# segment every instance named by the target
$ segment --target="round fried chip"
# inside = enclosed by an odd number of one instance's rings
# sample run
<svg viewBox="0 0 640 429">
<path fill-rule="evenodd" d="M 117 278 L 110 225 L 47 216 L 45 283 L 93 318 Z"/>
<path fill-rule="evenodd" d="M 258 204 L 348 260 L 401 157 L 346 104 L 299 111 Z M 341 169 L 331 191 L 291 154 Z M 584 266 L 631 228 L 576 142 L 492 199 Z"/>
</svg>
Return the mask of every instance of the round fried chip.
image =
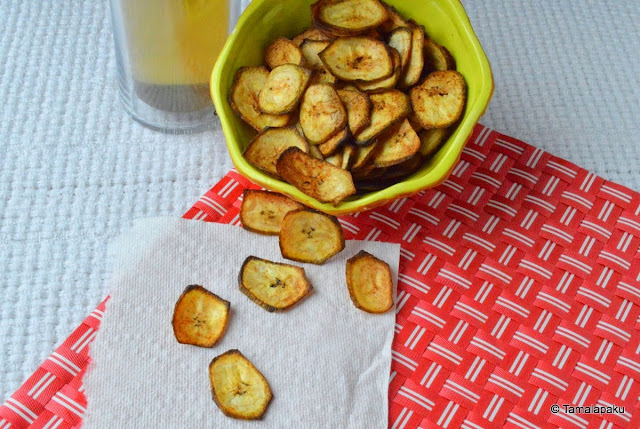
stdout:
<svg viewBox="0 0 640 429">
<path fill-rule="evenodd" d="M 268 174 L 274 177 L 280 177 L 277 171 L 276 165 L 279 158 L 284 151 L 291 147 L 296 147 L 305 152 L 309 152 L 309 146 L 307 142 L 299 133 L 295 126 L 285 128 L 270 128 L 263 131 L 253 139 L 243 153 L 248 162 Z"/>
<path fill-rule="evenodd" d="M 190 285 L 184 291 L 175 305 L 172 323 L 174 334 L 179 343 L 192 345 L 207 348 L 213 347 L 225 332 L 229 315 L 230 303 L 199 285 Z"/>
<path fill-rule="evenodd" d="M 361 251 L 346 262 L 346 278 L 348 290 L 351 298 L 355 306 L 364 311 L 371 313 L 384 313 L 390 309 L 393 305 L 393 284 L 390 267 L 387 263 L 364 251 Z"/>
<path fill-rule="evenodd" d="M 307 277 L 303 268 L 287 264 L 273 262 L 250 255 L 243 263 L 239 276 L 239 288 L 244 294 L 261 307 L 270 312 L 277 312 L 288 310 L 310 294 L 313 288 Z"/>
<path fill-rule="evenodd" d="M 358 34 L 374 28 L 386 21 L 388 17 L 387 9 L 377 0 L 320 0 L 312 6 L 312 13 L 314 21 L 319 26 L 321 26 L 334 33 L 340 35 Z"/>
<path fill-rule="evenodd" d="M 281 114 L 290 112 L 296 108 L 301 97 L 309 82 L 311 75 L 311 71 L 297 65 L 291 64 L 284 64 L 273 69 L 270 73 L 264 86 L 259 95 L 259 108 L 263 113 L 274 114 Z"/>
<path fill-rule="evenodd" d="M 213 400 L 220 409 L 226 416 L 238 419 L 249 420 L 261 419 L 273 397 L 269 384 L 263 375 L 240 351 L 232 349 L 214 358 L 209 366 L 209 377 Z"/>
<path fill-rule="evenodd" d="M 313 84 L 308 87 L 302 100 L 300 111 L 300 123 L 306 138 L 313 144 L 318 144 L 323 142 L 340 130 L 347 124 L 347 113 L 335 89 L 330 84 Z"/>
<path fill-rule="evenodd" d="M 447 70 L 449 71 L 439 71 L 431 73 L 420 85 L 412 88 L 410 94 L 411 102 L 416 116 L 423 128 L 427 129 L 436 128 L 444 128 L 448 127 L 457 121 L 463 113 L 466 97 L 466 84 L 463 76 L 457 71 Z"/>
<path fill-rule="evenodd" d="M 287 125 L 290 119 L 289 114 L 275 115 L 267 114 L 260 111 L 259 104 L 259 95 L 265 84 L 269 75 L 269 71 L 263 66 L 261 67 L 242 67 L 236 73 L 229 97 L 229 102 L 232 108 L 241 119 L 256 130 L 261 131 L 266 128 L 273 127 L 283 127 Z"/>
<path fill-rule="evenodd" d="M 246 189 L 243 194 L 243 198 L 240 211 L 240 218 L 243 228 L 249 231 L 267 235 L 278 235 L 280 230 L 283 218 L 290 211 L 304 207 L 303 205 L 281 194 L 262 190 L 258 190 Z"/>
<path fill-rule="evenodd" d="M 308 209 L 290 211 L 284 218 L 279 237 L 279 243 L 282 255 L 284 258 L 300 262 L 306 262 L 320 265 L 344 249 L 345 241 L 342 228 L 336 217 Z"/>
<path fill-rule="evenodd" d="M 392 55 L 389 47 L 382 41 L 367 37 L 357 36 L 359 37 L 341 37 L 332 42 L 318 55 L 331 74 L 338 78 L 347 81 L 364 81 L 369 82 L 389 77 L 394 71 Z"/>
</svg>

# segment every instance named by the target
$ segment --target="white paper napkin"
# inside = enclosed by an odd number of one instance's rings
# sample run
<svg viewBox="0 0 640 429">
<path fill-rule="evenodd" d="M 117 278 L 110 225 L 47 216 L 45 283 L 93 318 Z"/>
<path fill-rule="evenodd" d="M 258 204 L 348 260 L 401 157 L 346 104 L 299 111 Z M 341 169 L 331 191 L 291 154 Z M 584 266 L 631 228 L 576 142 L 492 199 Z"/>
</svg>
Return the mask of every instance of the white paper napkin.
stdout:
<svg viewBox="0 0 640 429">
<path fill-rule="evenodd" d="M 241 264 L 249 254 L 282 263 L 277 237 L 260 236 L 232 226 L 169 218 L 156 218 L 136 222 L 133 228 L 112 243 L 113 272 L 110 284 L 111 297 L 99 332 L 90 352 L 93 360 L 84 381 L 89 404 L 83 428 L 219 428 L 223 427 L 316 428 L 387 428 L 387 396 L 395 318 L 393 309 L 384 315 L 371 315 L 356 309 L 350 300 L 345 281 L 345 261 L 362 249 L 390 264 L 396 282 L 400 247 L 395 244 L 349 241 L 345 250 L 322 266 L 301 263 L 314 287 L 314 293 L 288 312 L 270 313 L 257 306 L 238 290 L 237 279 Z M 270 384 L 274 397 L 262 421 L 246 422 L 225 417 L 211 398 L 208 365 L 215 356 L 234 348 L 239 349 L 264 375 Z M 230 302 L 232 310 L 227 332 L 213 349 L 205 349 L 176 343 L 171 324 L 174 304 L 184 289 L 189 284 L 200 284 Z"/>
</svg>

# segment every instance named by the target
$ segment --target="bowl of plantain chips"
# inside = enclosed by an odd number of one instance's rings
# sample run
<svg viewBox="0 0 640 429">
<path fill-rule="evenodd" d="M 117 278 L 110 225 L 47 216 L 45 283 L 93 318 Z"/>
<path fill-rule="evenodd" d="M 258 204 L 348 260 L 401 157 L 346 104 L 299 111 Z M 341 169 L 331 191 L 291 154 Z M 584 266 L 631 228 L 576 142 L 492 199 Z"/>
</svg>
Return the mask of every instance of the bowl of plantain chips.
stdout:
<svg viewBox="0 0 640 429">
<path fill-rule="evenodd" d="M 438 185 L 445 181 L 459 159 L 465 144 L 490 101 L 494 87 L 490 64 L 459 0 L 423 0 L 418 2 L 401 0 L 253 0 L 246 9 L 226 43 L 211 74 L 210 89 L 232 161 L 240 174 L 264 188 L 287 195 L 311 208 L 334 215 L 363 211 Z"/>
</svg>

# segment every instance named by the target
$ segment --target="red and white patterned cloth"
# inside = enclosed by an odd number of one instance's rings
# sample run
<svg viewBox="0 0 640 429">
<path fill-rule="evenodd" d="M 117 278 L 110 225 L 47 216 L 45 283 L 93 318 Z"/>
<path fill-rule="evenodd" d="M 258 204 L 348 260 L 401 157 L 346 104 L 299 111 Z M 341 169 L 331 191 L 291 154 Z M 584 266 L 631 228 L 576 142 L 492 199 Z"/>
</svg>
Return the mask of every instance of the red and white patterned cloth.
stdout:
<svg viewBox="0 0 640 429">
<path fill-rule="evenodd" d="M 392 241 L 402 245 L 398 287 L 396 328 L 389 391 L 390 427 L 396 429 L 445 427 L 471 429 L 501 427 L 534 428 L 538 427 L 595 428 L 640 427 L 640 194 L 606 180 L 532 146 L 478 125 L 449 179 L 440 186 L 370 211 L 340 217 L 347 239 Z M 0 409 L 0 428 L 80 428 L 87 401 L 83 393 L 82 378 L 89 359 L 89 345 L 95 336 L 105 305 L 104 301 Z M 239 225 L 239 199 L 244 189 L 257 187 L 232 170 L 187 212 L 184 218 Z M 624 414 L 567 414 L 561 404 L 625 406 Z M 554 415 L 550 409 L 556 403 L 561 409 Z"/>
</svg>

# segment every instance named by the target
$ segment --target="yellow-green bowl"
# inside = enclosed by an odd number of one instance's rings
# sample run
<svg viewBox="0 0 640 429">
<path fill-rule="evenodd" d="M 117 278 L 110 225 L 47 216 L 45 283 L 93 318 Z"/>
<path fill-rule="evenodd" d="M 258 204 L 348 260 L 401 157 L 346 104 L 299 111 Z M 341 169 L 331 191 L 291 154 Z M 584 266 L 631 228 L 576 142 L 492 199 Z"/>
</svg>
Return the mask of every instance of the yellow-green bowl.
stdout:
<svg viewBox="0 0 640 429">
<path fill-rule="evenodd" d="M 490 65 L 473 29 L 464 9 L 458 0 L 386 0 L 406 19 L 410 18 L 423 25 L 429 37 L 448 48 L 456 61 L 458 71 L 465 77 L 468 88 L 468 96 L 464 115 L 457 128 L 433 158 L 425 163 L 417 172 L 400 182 L 382 190 L 352 197 L 336 205 L 322 203 L 306 195 L 287 183 L 270 177 L 251 165 L 243 158 L 242 153 L 255 133 L 236 116 L 228 102 L 228 96 L 235 73 L 241 66 L 263 65 L 263 51 L 275 38 L 282 36 L 291 38 L 311 25 L 310 6 L 315 0 L 253 0 L 242 15 L 220 54 L 211 76 L 210 89 L 217 113 L 220 118 L 230 155 L 238 172 L 253 182 L 270 190 L 283 193 L 309 206 L 331 214 L 342 214 L 365 210 L 437 185 L 446 179 L 459 157 L 466 141 L 471 134 L 474 126 L 485 111 L 493 92 L 493 80 Z"/>
</svg>

